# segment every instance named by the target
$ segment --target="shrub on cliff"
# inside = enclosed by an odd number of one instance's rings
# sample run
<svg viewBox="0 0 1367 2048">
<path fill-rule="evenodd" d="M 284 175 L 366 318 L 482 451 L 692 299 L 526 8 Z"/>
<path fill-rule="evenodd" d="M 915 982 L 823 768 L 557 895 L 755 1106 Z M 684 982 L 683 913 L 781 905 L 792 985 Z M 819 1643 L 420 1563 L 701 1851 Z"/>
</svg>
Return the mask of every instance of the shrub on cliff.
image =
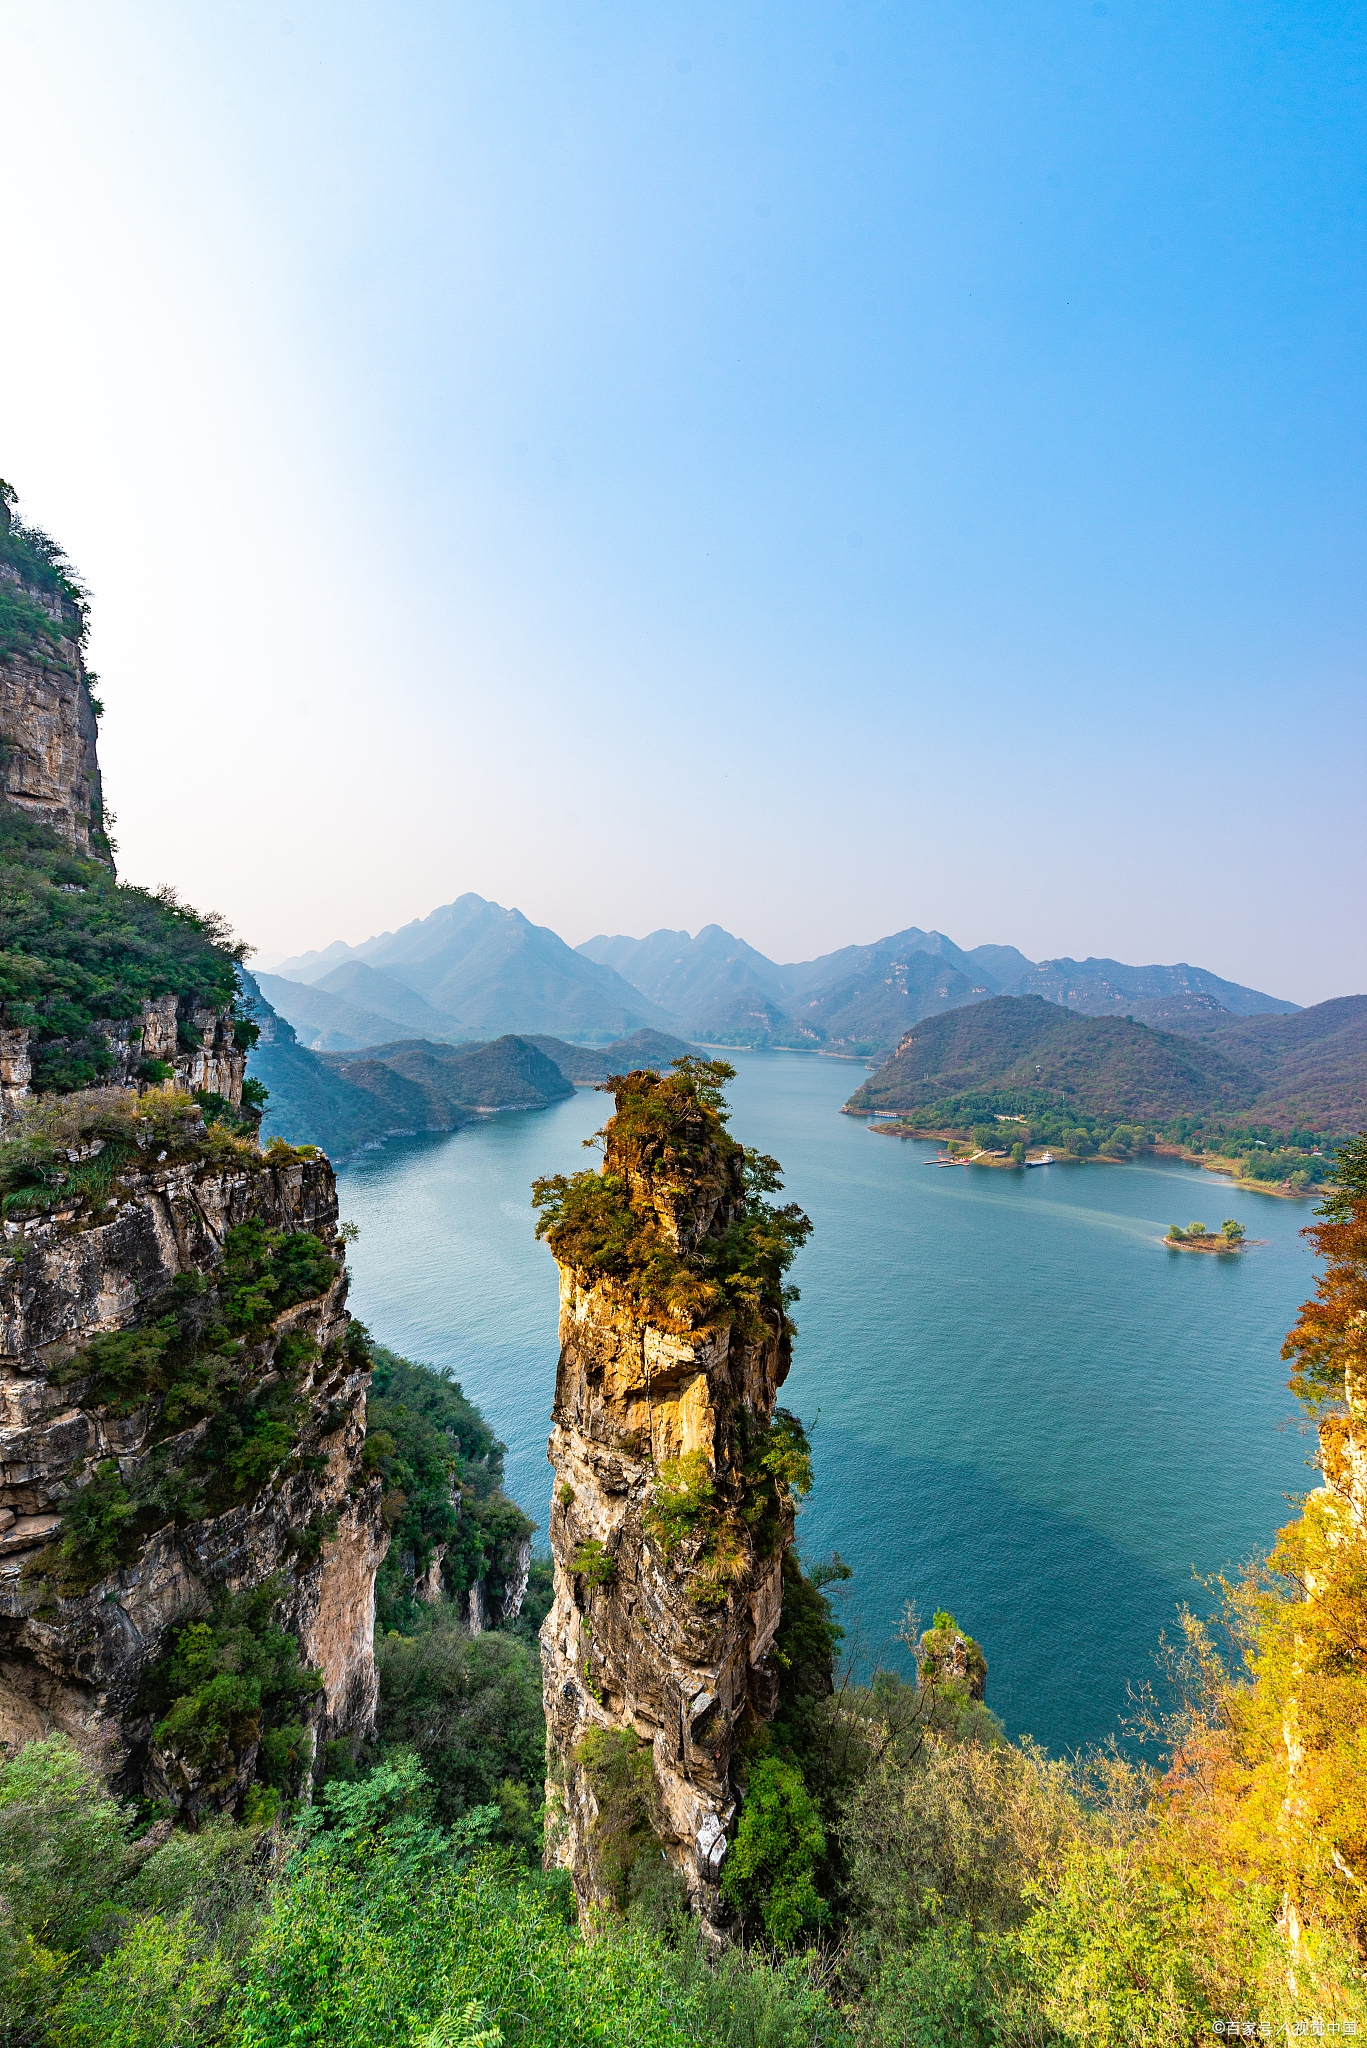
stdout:
<svg viewBox="0 0 1367 2048">
<path fill-rule="evenodd" d="M 290 1797 L 298 1796 L 312 1753 L 299 1713 L 322 1684 L 318 1673 L 300 1667 L 296 1637 L 278 1627 L 273 1617 L 283 1588 L 273 1580 L 219 1601 L 210 1617 L 193 1621 L 175 1633 L 170 1646 L 145 1672 L 139 1696 L 139 1709 L 156 1717 L 153 1738 L 159 1749 L 182 1756 L 198 1771 L 232 1778 L 246 1749 L 259 1744 L 258 1772 L 265 1783 Z"/>
<path fill-rule="evenodd" d="M 776 1206 L 766 1198 L 782 1187 L 778 1161 L 742 1147 L 728 1133 L 722 1086 L 735 1074 L 726 1061 L 676 1060 L 667 1075 L 646 1071 L 611 1077 L 604 1087 L 614 1094 L 617 1109 L 604 1128 L 605 1157 L 603 1171 L 543 1177 L 532 1184 L 538 1237 L 545 1238 L 557 1259 L 587 1278 L 611 1282 L 642 1316 L 672 1330 L 689 1331 L 728 1316 L 743 1329 L 758 1329 L 761 1314 L 782 1313 L 796 1297 L 783 1278 L 812 1227 L 797 1204 Z M 680 1251 L 658 1213 L 652 1194 L 658 1188 L 666 1197 L 686 1189 L 721 1201 L 713 1225 L 689 1251 Z"/>
<path fill-rule="evenodd" d="M 273 1231 L 253 1219 L 226 1232 L 224 1259 L 207 1275 L 185 1272 L 149 1307 L 148 1319 L 129 1329 L 100 1336 L 49 1371 L 55 1386 L 86 1386 L 85 1399 L 116 1417 L 147 1409 L 151 1450 L 126 1480 L 114 1460 L 103 1460 L 89 1479 L 70 1488 L 62 1499 L 63 1523 L 25 1570 L 29 1582 L 46 1581 L 67 1597 L 88 1591 L 120 1563 L 129 1561 L 148 1532 L 171 1521 L 182 1527 L 208 1513 L 254 1497 L 275 1469 L 296 1450 L 304 1409 L 296 1395 L 301 1373 L 318 1357 L 315 1344 L 298 1331 L 270 1343 L 274 1322 L 286 1309 L 325 1293 L 337 1277 L 337 1262 L 328 1246 L 312 1233 Z M 324 1531 L 314 1525 L 297 1533 L 299 1546 L 318 1548 Z M 177 1440 L 190 1423 L 207 1420 L 208 1426 L 191 1443 L 177 1448 Z"/>
<path fill-rule="evenodd" d="M 533 1812 L 539 1817 L 531 1839 L 540 1856 L 539 1812 L 545 1773 L 545 1739 L 539 1658 L 523 1641 L 496 1629 L 471 1638 L 450 1610 L 437 1609 L 420 1633 L 381 1636 L 376 1647 L 380 1684 L 380 1736 L 386 1754 L 410 1747 L 433 1783 L 437 1819 L 447 1826 L 474 1807 L 498 1804 L 506 1780 L 521 1788 L 531 1803 L 525 1815 L 517 1813 L 518 1802 L 503 1795 L 511 1819 L 527 1824 Z"/>
<path fill-rule="evenodd" d="M 815 1886 L 814 1873 L 825 1853 L 826 1841 L 819 1817 L 797 1766 L 773 1755 L 762 1757 L 751 1766 L 736 1838 L 723 1866 L 722 1895 L 737 1909 L 756 1907 L 769 1937 L 780 1944 L 790 1944 L 805 1925 L 817 1926 L 830 1915 Z"/>
<path fill-rule="evenodd" d="M 19 811 L 0 805 L 0 872 L 5 894 L 5 934 L 0 956 L 0 1026 L 30 1028 L 34 1034 L 34 1088 L 59 1092 L 96 1085 L 113 1064 L 100 1022 L 137 1019 L 144 1001 L 172 993 L 185 1004 L 232 1011 L 238 998 L 237 966 L 245 952 L 221 917 L 182 905 L 171 890 L 155 892 L 118 883 L 105 863 L 81 858 L 53 830 Z"/>
</svg>

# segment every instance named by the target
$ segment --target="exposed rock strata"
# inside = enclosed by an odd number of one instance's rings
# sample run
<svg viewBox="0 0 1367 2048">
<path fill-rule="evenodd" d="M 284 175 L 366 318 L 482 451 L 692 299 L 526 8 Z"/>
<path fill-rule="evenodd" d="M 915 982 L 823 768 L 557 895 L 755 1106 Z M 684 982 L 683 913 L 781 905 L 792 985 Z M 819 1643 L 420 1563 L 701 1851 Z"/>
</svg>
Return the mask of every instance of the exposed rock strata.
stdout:
<svg viewBox="0 0 1367 2048">
<path fill-rule="evenodd" d="M 50 1727 L 101 1740 L 116 1756 L 118 1782 L 196 1811 L 206 1796 L 192 1767 L 151 1747 L 152 1722 L 136 1709 L 140 1678 L 175 1626 L 223 1592 L 237 1592 L 279 1574 L 284 1589 L 279 1622 L 299 1638 L 302 1661 L 321 1670 L 323 1687 L 312 1708 L 314 1743 L 372 1726 L 378 1692 L 372 1649 L 376 1572 L 388 1541 L 379 1518 L 379 1481 L 366 1481 L 361 1466 L 368 1371 L 345 1350 L 347 1280 L 340 1260 L 326 1293 L 288 1308 L 242 1358 L 243 1381 L 267 1383 L 282 1338 L 303 1333 L 314 1352 L 295 1389 L 303 1414 L 289 1452 L 254 1498 L 180 1528 L 171 1523 L 148 1534 L 133 1558 L 76 1598 L 64 1598 L 33 1573 L 58 1525 L 65 1496 L 111 1457 L 128 1482 L 152 1449 L 152 1411 L 118 1415 L 93 1398 L 88 1380 L 57 1386 L 50 1373 L 99 1333 L 122 1330 L 155 1316 L 177 1274 L 214 1275 L 229 1228 L 254 1219 L 274 1230 L 311 1232 L 337 1255 L 335 1180 L 325 1159 L 269 1161 L 240 1155 L 240 1162 L 149 1163 L 121 1176 L 116 1209 L 103 1223 L 81 1213 L 6 1229 L 8 1258 L 0 1275 L 0 1742 L 17 1743 Z M 299 1532 L 335 1519 L 335 1531 L 306 1566 L 297 1554 Z M 200 1422 L 170 1441 L 176 1455 L 190 1456 L 206 1425 Z M 236 1795 L 218 1787 L 217 1804 Z"/>
<path fill-rule="evenodd" d="M 80 655 L 81 620 L 74 606 L 56 595 L 23 585 L 13 566 L 0 562 L 0 577 L 23 590 L 25 596 L 47 614 L 64 637 L 29 654 L 9 653 L 0 658 L 0 798 L 48 824 L 85 857 L 108 861 L 100 772 L 96 753 L 97 725 Z"/>
<path fill-rule="evenodd" d="M 737 1741 L 748 1717 L 769 1718 L 777 1701 L 777 1676 L 770 1653 L 781 1610 L 781 1560 L 794 1526 L 785 1491 L 776 1532 L 761 1550 L 737 1511 L 745 1499 L 744 1440 L 767 1427 L 790 1362 L 786 1323 L 777 1301 L 755 1312 L 746 1335 L 726 1313 L 702 1328 L 673 1332 L 642 1316 L 616 1285 L 561 1263 L 560 1351 L 549 1453 L 556 1474 L 550 1526 L 556 1598 L 541 1633 L 549 1763 L 548 1802 L 564 1819 L 554 1858 L 572 1872 L 581 1906 L 592 1907 L 608 1895 L 597 1834 L 599 1803 L 583 1747 L 590 1730 L 631 1731 L 651 1745 L 651 1821 L 668 1857 L 685 1882 L 693 1908 L 715 1932 L 728 1923 L 718 1883 L 742 1793 Z M 625 1147 L 609 1123 L 604 1172 L 626 1177 L 634 1209 L 653 1215 L 674 1249 L 688 1255 L 743 1214 L 740 1149 L 700 1120 L 674 1144 Z M 735 1550 L 730 1583 L 707 1582 L 702 1541 L 694 1536 L 665 1551 L 650 1522 L 662 1467 L 696 1452 L 705 1462 Z"/>
<path fill-rule="evenodd" d="M 139 1019 L 100 1020 L 93 1028 L 114 1059 L 105 1085 L 137 1087 L 144 1062 L 158 1061 L 174 1070 L 167 1085 L 189 1092 L 210 1091 L 233 1105 L 241 1105 L 247 1055 L 235 1042 L 233 1017 L 228 1011 L 206 1006 L 170 993 L 142 1004 Z M 32 1032 L 22 1028 L 0 1032 L 0 1125 L 13 1120 L 30 1101 Z"/>
</svg>

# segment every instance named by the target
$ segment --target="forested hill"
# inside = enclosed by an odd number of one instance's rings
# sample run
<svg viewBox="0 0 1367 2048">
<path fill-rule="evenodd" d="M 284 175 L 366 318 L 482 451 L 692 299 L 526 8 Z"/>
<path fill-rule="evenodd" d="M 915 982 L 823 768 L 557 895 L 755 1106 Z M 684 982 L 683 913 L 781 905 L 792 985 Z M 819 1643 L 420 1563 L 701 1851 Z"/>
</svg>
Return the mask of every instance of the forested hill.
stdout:
<svg viewBox="0 0 1367 2048">
<path fill-rule="evenodd" d="M 1294 1014 L 1252 1016 L 1202 1029 L 1199 1036 L 1248 1068 L 1258 1079 L 1258 1093 L 1249 1110 L 1250 1117 L 1322 1131 L 1355 1131 L 1367 1124 L 1367 995 L 1336 998 Z"/>
<path fill-rule="evenodd" d="M 574 1086 L 599 1084 L 608 1074 L 646 1066 L 661 1068 L 692 1049 L 682 1041 L 647 1027 L 603 1048 L 583 1048 L 552 1037 L 506 1035 L 487 1044 L 453 1044 L 418 1038 L 397 1038 L 350 1053 L 321 1053 L 300 1044 L 294 1028 L 269 1002 L 257 978 L 243 972 L 243 1002 L 261 1033 L 249 1063 L 250 1075 L 270 1095 L 263 1136 L 316 1145 L 338 1160 L 394 1135 L 453 1131 L 473 1121 L 481 1110 L 514 1107 L 534 1110 L 570 1096 Z"/>
<path fill-rule="evenodd" d="M 850 1098 L 850 1112 L 919 1110 L 954 1097 L 1030 1092 L 1053 1096 L 1080 1115 L 1164 1121 L 1192 1115 L 1235 1119 L 1252 1116 L 1270 1124 L 1346 1131 L 1367 1120 L 1367 998 L 1345 999 L 1288 1017 L 1250 1019 L 1204 1037 L 1160 1031 L 1120 1018 L 1090 1018 L 1035 996 L 1003 996 L 923 1021 L 905 1036 L 893 1057 Z"/>
</svg>

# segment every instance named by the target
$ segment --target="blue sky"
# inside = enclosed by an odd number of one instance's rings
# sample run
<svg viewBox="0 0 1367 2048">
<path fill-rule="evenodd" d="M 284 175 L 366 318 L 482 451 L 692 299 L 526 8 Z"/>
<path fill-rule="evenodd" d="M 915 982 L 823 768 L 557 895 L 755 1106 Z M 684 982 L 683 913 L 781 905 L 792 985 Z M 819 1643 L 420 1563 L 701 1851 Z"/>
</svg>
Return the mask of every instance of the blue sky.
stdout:
<svg viewBox="0 0 1367 2048">
<path fill-rule="evenodd" d="M 1195 962 L 1304 1002 L 1367 987 L 1362 784 L 1362 18 L 1339 6 L 1155 4 L 621 6 L 45 5 L 0 13 L 0 102 L 10 159 L 11 222 L 0 352 L 0 470 L 77 558 L 96 594 L 93 652 L 108 706 L 103 751 L 125 871 L 220 907 L 268 951 L 366 937 L 474 888 L 579 938 L 718 920 L 783 959 L 916 923 L 1030 952 Z"/>
</svg>

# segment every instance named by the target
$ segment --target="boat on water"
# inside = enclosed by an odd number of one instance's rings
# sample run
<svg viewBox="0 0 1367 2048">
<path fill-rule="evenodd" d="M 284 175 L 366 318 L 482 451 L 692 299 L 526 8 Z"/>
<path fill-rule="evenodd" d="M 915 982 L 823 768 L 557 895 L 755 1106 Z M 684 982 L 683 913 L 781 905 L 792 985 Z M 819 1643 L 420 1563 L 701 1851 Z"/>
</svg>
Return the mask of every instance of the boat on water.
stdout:
<svg viewBox="0 0 1367 2048">
<path fill-rule="evenodd" d="M 1024 1161 L 1026 1167 L 1041 1167 L 1055 1162 L 1052 1153 L 1046 1150 L 1039 1159 L 1028 1159 Z"/>
</svg>

